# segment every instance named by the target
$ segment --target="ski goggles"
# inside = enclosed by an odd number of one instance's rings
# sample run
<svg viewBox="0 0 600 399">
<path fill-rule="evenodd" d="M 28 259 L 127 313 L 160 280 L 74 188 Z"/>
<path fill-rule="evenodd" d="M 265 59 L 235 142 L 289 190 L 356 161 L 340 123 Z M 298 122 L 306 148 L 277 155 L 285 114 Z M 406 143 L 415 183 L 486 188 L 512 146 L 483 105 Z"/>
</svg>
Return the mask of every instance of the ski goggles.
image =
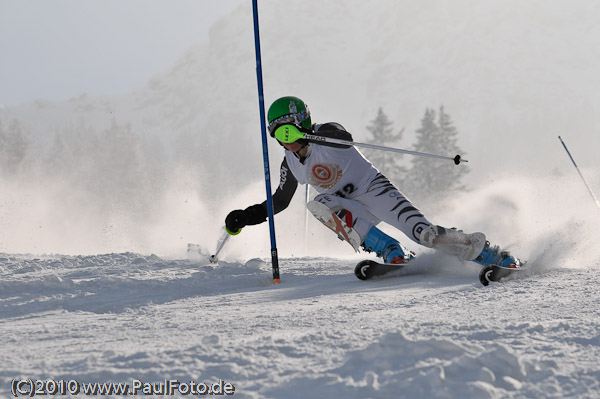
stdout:
<svg viewBox="0 0 600 399">
<path fill-rule="evenodd" d="M 302 111 L 297 113 L 284 115 L 280 117 L 275 119 L 269 123 L 268 128 L 271 137 L 275 137 L 275 132 L 277 128 L 283 125 L 290 124 L 296 125 L 300 127 L 303 121 L 310 117 L 310 112 L 307 106 L 306 109 Z"/>
</svg>

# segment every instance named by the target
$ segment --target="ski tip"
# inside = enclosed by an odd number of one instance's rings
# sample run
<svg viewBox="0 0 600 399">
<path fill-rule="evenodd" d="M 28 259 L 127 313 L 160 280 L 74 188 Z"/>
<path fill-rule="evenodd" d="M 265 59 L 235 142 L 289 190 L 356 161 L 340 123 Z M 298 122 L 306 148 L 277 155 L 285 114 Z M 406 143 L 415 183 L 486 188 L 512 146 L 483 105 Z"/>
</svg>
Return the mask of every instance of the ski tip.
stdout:
<svg viewBox="0 0 600 399">
<path fill-rule="evenodd" d="M 280 284 L 280 279 L 278 278 L 276 278 L 273 280 L 273 284 Z"/>
</svg>

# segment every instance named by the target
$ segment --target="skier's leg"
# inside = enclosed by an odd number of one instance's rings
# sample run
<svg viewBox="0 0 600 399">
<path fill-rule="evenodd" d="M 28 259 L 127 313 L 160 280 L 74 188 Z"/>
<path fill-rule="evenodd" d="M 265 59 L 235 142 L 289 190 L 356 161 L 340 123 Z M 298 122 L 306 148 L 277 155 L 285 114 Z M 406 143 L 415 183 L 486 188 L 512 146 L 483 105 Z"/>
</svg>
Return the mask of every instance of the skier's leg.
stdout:
<svg viewBox="0 0 600 399">
<path fill-rule="evenodd" d="M 493 264 L 505 267 L 512 267 L 519 266 L 521 262 L 504 251 L 500 251 L 497 246 L 492 247 L 483 233 L 477 233 L 467 234 L 454 228 L 450 229 L 431 224 L 420 211 L 382 174 L 377 174 L 365 192 L 353 198 L 364 205 L 365 209 L 376 218 L 389 224 L 399 229 L 415 242 L 430 248 L 433 248 L 458 257 L 464 260 L 470 260 L 484 266 Z"/>
<path fill-rule="evenodd" d="M 403 194 L 382 174 L 378 174 L 373 180 L 365 192 L 356 197 L 375 217 L 399 229 L 416 243 L 454 255 L 466 260 L 473 260 L 483 251 L 486 242 L 483 233 L 466 234 L 456 229 L 448 229 L 434 225 L 413 205 L 407 197 Z"/>
<path fill-rule="evenodd" d="M 314 200 L 324 204 L 333 211 L 359 234 L 362 241 L 362 246 L 365 251 L 370 252 L 375 252 L 378 257 L 382 257 L 385 263 L 406 263 L 415 256 L 411 253 L 395 239 L 385 234 L 375 226 L 380 221 L 373 215 L 359 202 L 352 200 L 329 194 L 317 195 Z"/>
<path fill-rule="evenodd" d="M 380 172 L 371 182 L 364 193 L 357 195 L 353 199 L 360 203 L 376 218 L 387 223 L 401 231 L 414 242 L 421 244 L 421 235 L 424 229 L 432 225 L 432 224 L 410 201 L 407 197 L 403 194 L 383 175 Z"/>
</svg>

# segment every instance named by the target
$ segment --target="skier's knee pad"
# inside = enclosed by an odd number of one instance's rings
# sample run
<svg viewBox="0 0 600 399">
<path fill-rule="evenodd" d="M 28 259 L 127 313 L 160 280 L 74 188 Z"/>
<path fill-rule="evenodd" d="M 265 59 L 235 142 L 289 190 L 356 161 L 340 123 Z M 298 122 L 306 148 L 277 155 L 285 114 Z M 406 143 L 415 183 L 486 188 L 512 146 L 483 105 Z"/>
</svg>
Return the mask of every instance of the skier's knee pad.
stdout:
<svg viewBox="0 0 600 399">
<path fill-rule="evenodd" d="M 435 239 L 438 235 L 438 227 L 440 226 L 431 225 L 422 230 L 422 231 L 419 238 L 420 243 L 425 246 L 429 248 L 433 248 Z"/>
<path fill-rule="evenodd" d="M 342 202 L 338 200 L 341 198 L 334 195 L 328 194 L 320 194 L 314 197 L 314 201 L 320 202 L 321 203 L 325 205 L 333 211 L 336 212 L 342 209 L 343 209 Z"/>
<path fill-rule="evenodd" d="M 487 239 L 483 233 L 478 233 L 467 234 L 462 231 L 455 228 L 448 229 L 441 226 L 433 225 L 427 227 L 421 232 L 420 239 L 420 243 L 425 246 L 430 248 L 434 248 L 458 257 L 464 260 L 472 260 L 480 254 L 484 247 Z"/>
<path fill-rule="evenodd" d="M 441 241 L 460 241 L 460 239 L 466 235 L 462 231 L 455 228 L 448 229 L 438 225 L 431 225 L 422 230 L 419 240 L 421 244 L 427 247 L 432 248 Z"/>
<path fill-rule="evenodd" d="M 314 197 L 314 201 L 318 202 L 325 205 L 340 217 L 340 219 L 344 220 L 355 229 L 361 238 L 366 236 L 371 228 L 381 221 L 376 218 L 360 203 L 356 201 L 331 194 L 320 194 Z M 347 221 L 352 220 L 351 224 Z"/>
<path fill-rule="evenodd" d="M 332 195 L 320 194 L 315 197 L 314 200 L 325 205 L 333 212 L 342 220 L 345 221 L 348 227 L 353 227 L 353 217 L 351 212 L 344 208 L 340 202 L 335 200 Z"/>
</svg>

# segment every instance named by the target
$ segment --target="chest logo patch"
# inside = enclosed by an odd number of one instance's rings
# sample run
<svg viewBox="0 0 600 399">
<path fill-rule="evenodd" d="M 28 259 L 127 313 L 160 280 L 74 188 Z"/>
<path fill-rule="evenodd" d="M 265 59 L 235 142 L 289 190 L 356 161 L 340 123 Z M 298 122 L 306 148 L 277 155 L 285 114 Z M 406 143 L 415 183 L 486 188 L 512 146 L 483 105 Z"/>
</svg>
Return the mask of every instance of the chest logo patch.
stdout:
<svg viewBox="0 0 600 399">
<path fill-rule="evenodd" d="M 340 180 L 342 176 L 342 171 L 338 165 L 332 164 L 317 164 L 312 167 L 312 172 L 310 177 L 311 183 L 317 186 L 324 188 L 330 188 L 336 184 Z"/>
</svg>

